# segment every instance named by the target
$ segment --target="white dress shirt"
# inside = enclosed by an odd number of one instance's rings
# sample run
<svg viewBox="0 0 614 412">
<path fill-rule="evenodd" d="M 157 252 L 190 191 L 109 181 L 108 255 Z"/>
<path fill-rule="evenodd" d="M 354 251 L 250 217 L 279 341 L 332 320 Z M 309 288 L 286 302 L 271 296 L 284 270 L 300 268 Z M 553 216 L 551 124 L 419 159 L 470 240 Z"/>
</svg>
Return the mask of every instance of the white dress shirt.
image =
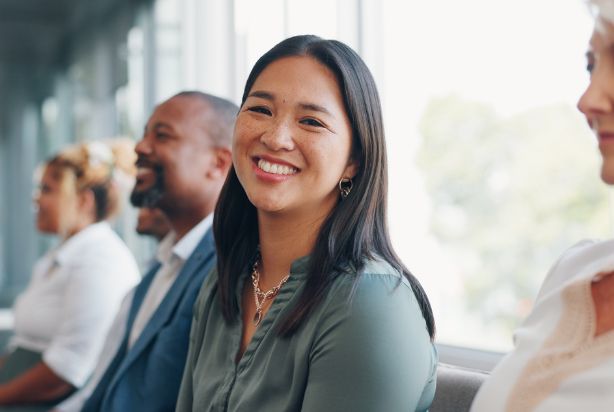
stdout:
<svg viewBox="0 0 614 412">
<path fill-rule="evenodd" d="M 128 348 L 131 348 L 141 334 L 143 330 L 173 284 L 186 261 L 193 252 L 202 238 L 212 225 L 213 215 L 210 214 L 195 226 L 182 238 L 175 243 L 176 237 L 174 232 L 169 233 L 162 241 L 158 253 L 158 260 L 162 264 L 155 276 L 140 307 L 130 332 L 128 344 Z"/>
<path fill-rule="evenodd" d="M 104 344 L 93 373 L 87 384 L 72 395 L 67 399 L 54 407 L 53 411 L 64 412 L 79 412 L 82 408 L 86 400 L 91 396 L 117 352 L 120 346 L 125 333 L 127 320 L 134 293 L 134 287 L 124 298 L 106 337 Z"/>
<path fill-rule="evenodd" d="M 59 376 L 76 387 L 82 386 L 92 372 L 99 355 L 105 335 L 126 292 L 139 281 L 139 271 L 133 256 L 126 246 L 105 221 L 89 226 L 71 237 L 41 258 L 34 267 L 32 278 L 27 288 L 17 299 L 14 306 L 15 334 L 10 343 L 11 347 L 18 347 L 42 353 L 43 361 Z"/>
</svg>

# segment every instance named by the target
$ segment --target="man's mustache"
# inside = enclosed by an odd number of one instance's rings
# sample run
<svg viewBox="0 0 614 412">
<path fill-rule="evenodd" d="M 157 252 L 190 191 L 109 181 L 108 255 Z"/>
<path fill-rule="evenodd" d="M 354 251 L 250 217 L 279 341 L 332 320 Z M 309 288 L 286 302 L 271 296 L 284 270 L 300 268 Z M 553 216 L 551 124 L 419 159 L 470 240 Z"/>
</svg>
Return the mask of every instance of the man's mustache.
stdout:
<svg viewBox="0 0 614 412">
<path fill-rule="evenodd" d="M 142 168 L 150 168 L 154 170 L 154 172 L 159 173 L 163 171 L 163 166 L 160 164 L 154 161 L 148 159 L 144 157 L 138 156 L 135 165 L 138 168 L 144 167 Z"/>
</svg>

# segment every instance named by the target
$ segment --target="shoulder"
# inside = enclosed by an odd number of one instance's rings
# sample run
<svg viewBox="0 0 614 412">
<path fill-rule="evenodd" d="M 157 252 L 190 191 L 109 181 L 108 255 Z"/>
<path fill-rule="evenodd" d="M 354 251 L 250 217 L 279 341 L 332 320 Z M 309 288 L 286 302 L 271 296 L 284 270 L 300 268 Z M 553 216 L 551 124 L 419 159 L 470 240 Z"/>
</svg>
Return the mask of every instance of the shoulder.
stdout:
<svg viewBox="0 0 614 412">
<path fill-rule="evenodd" d="M 102 262 L 106 266 L 116 264 L 122 264 L 133 263 L 136 267 L 136 263 L 130 250 L 124 242 L 106 222 L 99 222 L 83 230 L 83 232 L 76 235 L 75 239 L 69 239 L 66 245 L 61 252 L 61 256 L 68 260 L 86 263 L 91 262 Z"/>
<path fill-rule="evenodd" d="M 216 262 L 216 253 L 211 230 L 209 228 L 200 239 L 184 265 L 181 269 L 180 274 L 191 276 L 189 281 L 191 285 L 190 289 L 192 297 L 190 299 L 194 300 L 202 289 L 207 278 L 210 277 L 210 273 L 214 270 Z"/>
<path fill-rule="evenodd" d="M 310 353 L 311 363 L 328 364 L 347 370 L 353 370 L 358 380 L 363 381 L 361 374 L 366 371 L 379 382 L 386 381 L 389 387 L 403 387 L 402 393 L 419 392 L 413 397 L 418 398 L 428 383 L 430 389 L 435 375 L 437 356 L 416 298 L 408 281 L 387 262 L 375 260 L 367 262 L 359 271 L 338 276 L 323 303 L 308 320 L 305 331 L 313 337 Z"/>
<path fill-rule="evenodd" d="M 211 230 L 207 230 L 198 241 L 192 252 L 189 256 L 182 269 L 182 271 L 192 271 L 192 282 L 202 283 L 215 265 L 216 261 L 216 251 Z"/>
<path fill-rule="evenodd" d="M 546 295 L 571 281 L 582 279 L 587 277 L 591 277 L 604 270 L 612 270 L 614 267 L 614 240 L 599 241 L 591 240 L 584 240 L 577 243 L 565 251 L 553 265 L 546 276 L 539 293 L 538 297 L 542 297 Z"/>
<path fill-rule="evenodd" d="M 411 301 L 416 300 L 408 280 L 396 269 L 389 263 L 380 259 L 373 259 L 364 262 L 363 268 L 356 270 L 350 270 L 338 276 L 333 283 L 331 290 L 332 295 L 340 296 L 338 294 L 347 295 L 352 301 L 373 300 L 377 301 L 383 296 L 389 296 L 393 295 Z"/>
<path fill-rule="evenodd" d="M 380 260 L 371 260 L 366 262 L 360 270 L 343 274 L 336 278 L 326 297 L 321 309 L 321 317 L 326 318 L 331 318 L 351 324 L 355 327 L 376 330 L 382 329 L 384 324 L 391 325 L 397 325 L 405 330 L 410 330 L 414 328 L 416 332 L 424 332 L 424 336 L 429 339 L 424 319 L 417 300 L 407 279 L 387 262 Z"/>
</svg>

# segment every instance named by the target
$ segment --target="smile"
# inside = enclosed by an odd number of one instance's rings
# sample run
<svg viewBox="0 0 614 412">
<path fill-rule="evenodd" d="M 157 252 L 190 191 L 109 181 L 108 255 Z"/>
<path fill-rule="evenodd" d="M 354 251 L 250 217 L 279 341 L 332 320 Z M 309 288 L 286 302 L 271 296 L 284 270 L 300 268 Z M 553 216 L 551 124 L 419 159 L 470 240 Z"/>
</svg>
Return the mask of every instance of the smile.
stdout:
<svg viewBox="0 0 614 412">
<path fill-rule="evenodd" d="M 137 168 L 137 172 L 135 177 L 137 182 L 141 182 L 150 179 L 154 179 L 155 177 L 155 171 L 153 168 L 147 167 L 142 167 L 142 166 Z"/>
<path fill-rule="evenodd" d="M 137 170 L 137 176 L 140 176 L 147 175 L 154 172 L 153 169 L 154 168 L 146 167 L 138 167 Z"/>
<path fill-rule="evenodd" d="M 259 159 L 257 163 L 258 168 L 266 172 L 271 174 L 282 175 L 292 175 L 297 173 L 299 169 L 285 165 L 272 163 L 262 159 Z"/>
</svg>

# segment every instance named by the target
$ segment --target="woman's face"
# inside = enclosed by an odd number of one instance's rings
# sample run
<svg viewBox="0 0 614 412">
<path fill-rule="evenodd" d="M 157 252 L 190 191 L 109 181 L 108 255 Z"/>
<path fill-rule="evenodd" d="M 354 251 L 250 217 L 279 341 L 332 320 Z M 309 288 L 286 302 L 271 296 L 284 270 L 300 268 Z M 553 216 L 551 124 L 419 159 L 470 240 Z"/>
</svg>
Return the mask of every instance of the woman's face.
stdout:
<svg viewBox="0 0 614 412">
<path fill-rule="evenodd" d="M 35 202 L 37 206 L 37 218 L 36 222 L 39 232 L 56 234 L 60 232 L 61 228 L 61 206 L 62 200 L 61 179 L 61 175 L 60 171 L 52 167 L 46 167 L 42 176 Z"/>
<path fill-rule="evenodd" d="M 250 200 L 261 213 L 292 213 L 316 218 L 328 215 L 339 199 L 338 182 L 343 177 L 353 177 L 356 173 L 356 166 L 350 158 L 352 137 L 350 124 L 344 107 L 342 95 L 334 75 L 329 69 L 312 58 L 300 56 L 282 58 L 272 63 L 263 70 L 254 83 L 236 121 L 233 143 L 233 163 L 238 177 Z"/>
<path fill-rule="evenodd" d="M 614 27 L 608 23 L 603 23 L 603 30 L 595 30 L 591 39 L 589 49 L 587 53 L 588 63 L 587 67 L 590 73 L 590 83 L 578 103 L 578 107 L 582 112 L 598 138 L 600 151 L 603 158 L 601 174 L 602 179 L 609 184 L 614 184 Z"/>
</svg>

